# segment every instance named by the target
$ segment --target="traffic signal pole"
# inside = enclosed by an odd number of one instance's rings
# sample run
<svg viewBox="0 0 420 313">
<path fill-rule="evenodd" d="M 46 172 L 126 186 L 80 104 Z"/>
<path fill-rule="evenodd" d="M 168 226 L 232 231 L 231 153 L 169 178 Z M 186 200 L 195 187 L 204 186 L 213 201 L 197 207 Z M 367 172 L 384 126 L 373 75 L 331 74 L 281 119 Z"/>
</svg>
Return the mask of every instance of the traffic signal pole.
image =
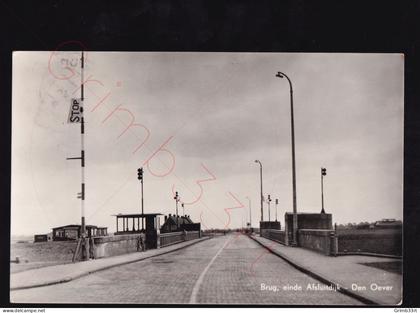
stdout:
<svg viewBox="0 0 420 313">
<path fill-rule="evenodd" d="M 143 177 L 141 180 L 141 205 L 142 215 L 144 215 L 144 204 L 143 183 Z M 142 217 L 142 230 L 144 230 L 144 217 Z"/>
<path fill-rule="evenodd" d="M 323 176 L 321 173 L 321 191 L 322 205 L 322 209 L 321 213 L 325 213 L 324 208 L 324 202 L 323 187 Z"/>
<path fill-rule="evenodd" d="M 143 179 L 144 181 L 143 172 L 143 168 L 138 168 L 138 179 L 140 180 L 141 184 L 141 212 L 143 216 L 144 214 L 144 205 L 143 188 Z M 142 230 L 144 230 L 144 217 L 142 217 Z"/>
<path fill-rule="evenodd" d="M 176 199 L 176 215 L 178 218 L 178 196 Z"/>
<path fill-rule="evenodd" d="M 178 229 L 179 225 L 178 220 L 179 222 L 178 213 L 178 206 L 179 196 L 177 190 L 174 197 L 174 198 L 176 202 L 176 215 L 177 227 Z"/>
<path fill-rule="evenodd" d="M 323 177 L 326 176 L 326 168 L 321 168 L 321 192 L 322 208 L 321 213 L 323 214 L 325 213 L 324 206 L 324 202 L 323 185 Z"/>
</svg>

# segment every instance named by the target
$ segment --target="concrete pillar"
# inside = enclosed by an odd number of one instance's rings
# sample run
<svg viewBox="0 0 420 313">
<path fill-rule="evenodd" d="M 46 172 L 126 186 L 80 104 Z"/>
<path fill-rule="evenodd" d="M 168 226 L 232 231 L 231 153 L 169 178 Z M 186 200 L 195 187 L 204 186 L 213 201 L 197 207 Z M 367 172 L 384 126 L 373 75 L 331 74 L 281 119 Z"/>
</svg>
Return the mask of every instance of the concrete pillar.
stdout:
<svg viewBox="0 0 420 313">
<path fill-rule="evenodd" d="M 288 246 L 289 246 L 289 239 L 288 228 L 288 224 L 286 218 L 285 219 L 285 245 Z"/>
</svg>

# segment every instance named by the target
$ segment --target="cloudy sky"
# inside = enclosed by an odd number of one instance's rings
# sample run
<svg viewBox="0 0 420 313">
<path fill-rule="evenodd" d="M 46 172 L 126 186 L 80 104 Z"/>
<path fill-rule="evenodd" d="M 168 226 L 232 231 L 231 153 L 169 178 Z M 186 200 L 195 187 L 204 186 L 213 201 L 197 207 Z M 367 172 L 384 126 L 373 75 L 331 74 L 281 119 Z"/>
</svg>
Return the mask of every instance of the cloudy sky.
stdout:
<svg viewBox="0 0 420 313">
<path fill-rule="evenodd" d="M 292 193 L 289 86 L 286 80 L 275 77 L 277 71 L 285 72 L 293 81 L 294 97 L 297 184 L 297 209 L 302 212 L 321 212 L 320 166 L 328 168 L 324 182 L 325 208 L 337 223 L 373 221 L 383 218 L 402 218 L 403 94 L 403 56 L 396 54 L 291 54 L 269 53 L 111 53 L 87 52 L 86 57 L 85 79 L 86 159 L 86 223 L 109 227 L 114 232 L 115 221 L 111 214 L 140 212 L 140 185 L 137 179 L 137 168 L 144 166 L 145 213 L 176 213 L 172 190 L 178 191 L 185 206 L 185 213 L 208 228 L 238 227 L 248 222 L 250 202 L 253 227 L 260 218 L 259 191 L 259 166 L 253 161 L 258 158 L 263 164 L 264 194 L 279 199 L 277 214 L 279 219 L 292 208 Z M 71 98 L 80 97 L 80 53 L 16 52 L 13 57 L 12 174 L 12 234 L 46 233 L 54 226 L 80 222 L 80 200 L 76 197 L 80 189 L 80 162 L 65 160 L 80 155 L 80 124 L 67 124 Z M 276 213 L 273 199 L 270 212 L 272 221 Z M 268 208 L 265 204 L 264 217 L 268 220 Z"/>
</svg>

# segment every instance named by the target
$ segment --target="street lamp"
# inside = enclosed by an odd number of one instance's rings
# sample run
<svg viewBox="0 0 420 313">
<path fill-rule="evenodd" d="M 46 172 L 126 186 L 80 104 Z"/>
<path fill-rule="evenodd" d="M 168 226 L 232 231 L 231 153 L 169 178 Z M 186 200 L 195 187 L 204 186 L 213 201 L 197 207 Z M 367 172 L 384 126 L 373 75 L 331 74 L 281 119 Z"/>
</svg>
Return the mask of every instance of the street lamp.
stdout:
<svg viewBox="0 0 420 313">
<path fill-rule="evenodd" d="M 261 221 L 263 221 L 263 188 L 262 171 L 262 164 L 259 160 L 255 160 L 256 163 L 259 163 L 260 167 L 260 195 L 261 211 Z"/>
<path fill-rule="evenodd" d="M 252 228 L 252 222 L 251 207 L 251 199 L 249 197 L 245 197 L 248 199 L 249 209 L 249 224 L 251 230 Z"/>
<path fill-rule="evenodd" d="M 296 191 L 296 177 L 295 154 L 295 148 L 294 127 L 294 123 L 293 100 L 293 92 L 292 83 L 288 76 L 281 72 L 276 73 L 276 77 L 282 78 L 286 78 L 289 84 L 290 88 L 290 94 L 291 116 L 291 133 L 292 155 L 292 176 L 293 198 L 293 226 L 292 241 L 292 245 L 297 245 L 297 214 Z"/>
</svg>

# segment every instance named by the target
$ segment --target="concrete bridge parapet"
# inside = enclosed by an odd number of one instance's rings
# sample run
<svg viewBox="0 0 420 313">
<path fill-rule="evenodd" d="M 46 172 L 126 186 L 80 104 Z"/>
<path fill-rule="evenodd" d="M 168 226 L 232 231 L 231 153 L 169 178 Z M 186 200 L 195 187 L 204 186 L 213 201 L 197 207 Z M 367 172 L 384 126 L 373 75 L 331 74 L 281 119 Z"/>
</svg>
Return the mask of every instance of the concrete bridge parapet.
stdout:
<svg viewBox="0 0 420 313">
<path fill-rule="evenodd" d="M 305 248 L 319 252 L 325 255 L 337 255 L 337 239 L 335 233 L 333 229 L 298 229 L 298 246 L 304 248 Z"/>
</svg>

